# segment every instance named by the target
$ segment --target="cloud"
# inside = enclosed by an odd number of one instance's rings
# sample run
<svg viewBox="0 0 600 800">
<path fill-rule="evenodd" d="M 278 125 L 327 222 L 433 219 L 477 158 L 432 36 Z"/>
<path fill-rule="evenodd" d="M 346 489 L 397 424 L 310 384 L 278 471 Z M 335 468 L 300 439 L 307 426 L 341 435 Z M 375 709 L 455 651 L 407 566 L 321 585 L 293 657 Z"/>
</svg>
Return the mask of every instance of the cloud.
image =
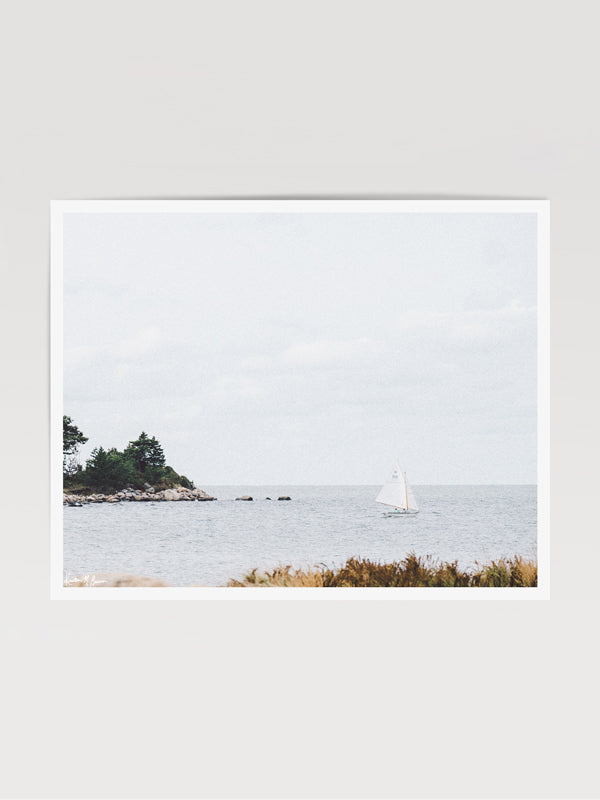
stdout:
<svg viewBox="0 0 600 800">
<path fill-rule="evenodd" d="M 364 360 L 375 353 L 378 348 L 375 342 L 366 338 L 360 338 L 351 340 L 318 340 L 296 344 L 287 349 L 282 356 L 284 364 L 295 366 L 310 367 L 328 367 L 340 364 L 350 364 L 360 360 Z"/>
<path fill-rule="evenodd" d="M 131 337 L 120 342 L 114 347 L 114 355 L 123 358 L 131 358 L 145 355 L 155 349 L 157 344 L 161 341 L 161 331 L 156 327 L 148 327 L 140 330 Z"/>
<path fill-rule="evenodd" d="M 123 215 L 74 216 L 67 234 L 65 273 L 65 408 L 97 443 L 122 445 L 145 427 L 165 442 L 172 463 L 193 477 L 224 481 L 292 477 L 304 482 L 367 480 L 369 469 L 388 450 L 407 449 L 425 477 L 455 479 L 454 470 L 435 469 L 472 446 L 473 466 L 462 477 L 517 479 L 529 469 L 535 475 L 535 401 L 536 395 L 535 224 L 505 215 L 375 215 L 360 216 L 220 215 L 134 217 Z M 494 449 L 476 437 L 493 430 L 507 444 Z M 231 468 L 231 448 L 240 454 L 238 468 Z M 135 284 L 137 303 L 123 287 Z M 295 459 L 289 459 L 290 441 L 296 441 Z"/>
<path fill-rule="evenodd" d="M 70 371 L 80 366 L 84 366 L 92 361 L 101 352 L 101 348 L 90 345 L 79 345 L 77 346 L 65 348 L 64 355 L 64 365 L 65 371 Z"/>
<path fill-rule="evenodd" d="M 257 371 L 262 371 L 270 369 L 275 363 L 273 358 L 266 355 L 262 355 L 251 356 L 244 358 L 239 361 L 238 366 L 241 370 L 254 372 Z"/>
<path fill-rule="evenodd" d="M 396 324 L 397 331 L 408 337 L 430 339 L 434 337 L 447 343 L 462 346 L 471 346 L 492 345 L 502 339 L 520 337 L 526 329 L 535 330 L 537 311 L 535 306 L 524 306 L 518 299 L 514 299 L 511 303 L 501 308 L 443 312 L 433 311 L 412 311 L 402 314 Z"/>
<path fill-rule="evenodd" d="M 225 407 L 236 406 L 240 401 L 245 402 L 254 402 L 260 400 L 263 394 L 261 387 L 258 382 L 241 376 L 225 375 L 216 380 L 207 387 L 205 396 L 207 401 L 214 406 L 221 408 Z"/>
<path fill-rule="evenodd" d="M 161 331 L 156 327 L 150 327 L 141 329 L 128 338 L 112 343 L 103 342 L 96 345 L 79 345 L 65 348 L 64 357 L 65 370 L 71 370 L 91 364 L 97 365 L 104 362 L 110 363 L 114 365 L 127 360 L 136 359 L 156 351 L 158 345 L 162 340 Z"/>
</svg>

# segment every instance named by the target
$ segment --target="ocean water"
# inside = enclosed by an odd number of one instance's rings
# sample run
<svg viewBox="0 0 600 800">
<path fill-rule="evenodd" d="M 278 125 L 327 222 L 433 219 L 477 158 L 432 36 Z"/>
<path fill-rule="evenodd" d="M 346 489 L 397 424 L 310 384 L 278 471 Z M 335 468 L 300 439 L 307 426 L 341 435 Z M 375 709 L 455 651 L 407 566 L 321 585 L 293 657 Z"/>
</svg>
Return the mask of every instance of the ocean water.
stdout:
<svg viewBox="0 0 600 800">
<path fill-rule="evenodd" d="M 321 564 L 338 567 L 351 555 L 383 561 L 399 560 L 409 552 L 457 562 L 463 567 L 515 554 L 533 558 L 536 553 L 536 486 L 413 486 L 420 514 L 392 517 L 384 516 L 384 507 L 374 501 L 380 486 L 224 486 L 202 487 L 219 500 L 211 502 L 106 503 L 64 508 L 64 570 L 67 577 L 103 571 L 124 572 L 159 578 L 174 586 L 220 586 L 254 568 L 269 569 L 281 564 L 303 567 Z M 241 494 L 253 495 L 254 502 L 234 501 Z M 279 495 L 290 495 L 291 501 L 276 501 Z"/>
</svg>

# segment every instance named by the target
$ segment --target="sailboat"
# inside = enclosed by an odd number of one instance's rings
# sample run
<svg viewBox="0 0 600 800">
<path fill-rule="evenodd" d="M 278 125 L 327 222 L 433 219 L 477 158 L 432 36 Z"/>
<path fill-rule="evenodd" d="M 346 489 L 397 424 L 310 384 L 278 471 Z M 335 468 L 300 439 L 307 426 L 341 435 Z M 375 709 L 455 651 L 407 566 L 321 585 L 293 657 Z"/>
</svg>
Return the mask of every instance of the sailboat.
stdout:
<svg viewBox="0 0 600 800">
<path fill-rule="evenodd" d="M 389 515 L 405 514 L 413 514 L 418 513 L 418 507 L 412 491 L 407 482 L 406 475 L 402 470 L 398 462 L 396 462 L 390 478 L 382 487 L 376 499 L 376 501 L 394 509 Z"/>
</svg>

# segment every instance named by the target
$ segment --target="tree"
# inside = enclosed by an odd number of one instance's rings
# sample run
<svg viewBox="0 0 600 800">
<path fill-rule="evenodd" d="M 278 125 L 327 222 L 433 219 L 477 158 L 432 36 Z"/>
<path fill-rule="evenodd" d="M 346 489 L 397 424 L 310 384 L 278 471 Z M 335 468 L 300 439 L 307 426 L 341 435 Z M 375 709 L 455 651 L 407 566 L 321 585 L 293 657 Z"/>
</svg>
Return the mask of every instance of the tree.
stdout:
<svg viewBox="0 0 600 800">
<path fill-rule="evenodd" d="M 63 415 L 63 472 L 69 476 L 77 472 L 77 461 L 79 446 L 88 441 L 88 437 L 84 436 L 69 416 Z"/>
<path fill-rule="evenodd" d="M 76 455 L 69 457 L 65 455 L 63 457 L 63 474 L 64 478 L 72 479 L 80 472 L 82 468 L 80 464 Z"/>
<path fill-rule="evenodd" d="M 166 463 L 164 453 L 161 445 L 155 437 L 149 437 L 143 430 L 138 439 L 130 442 L 128 446 L 124 451 L 126 455 L 133 459 L 139 472 L 155 479 L 161 477 L 163 469 Z"/>
<path fill-rule="evenodd" d="M 86 483 L 93 488 L 109 490 L 118 490 L 136 481 L 136 470 L 135 463 L 126 453 L 120 452 L 114 447 L 106 451 L 102 446 L 93 450 L 90 458 L 86 463 L 86 469 L 84 474 Z"/>
<path fill-rule="evenodd" d="M 78 492 L 86 485 L 96 491 L 111 492 L 130 486 L 141 488 L 148 484 L 162 488 L 166 488 L 179 484 L 188 488 L 194 488 L 193 482 L 184 476 L 177 474 L 173 468 L 167 465 L 162 447 L 155 437 L 150 437 L 143 431 L 137 439 L 130 442 L 123 452 L 115 448 L 105 449 L 101 446 L 94 449 L 86 463 L 85 471 L 81 468 L 69 453 L 76 452 L 78 445 L 88 441 L 68 417 L 64 418 L 65 485 L 74 486 Z"/>
</svg>

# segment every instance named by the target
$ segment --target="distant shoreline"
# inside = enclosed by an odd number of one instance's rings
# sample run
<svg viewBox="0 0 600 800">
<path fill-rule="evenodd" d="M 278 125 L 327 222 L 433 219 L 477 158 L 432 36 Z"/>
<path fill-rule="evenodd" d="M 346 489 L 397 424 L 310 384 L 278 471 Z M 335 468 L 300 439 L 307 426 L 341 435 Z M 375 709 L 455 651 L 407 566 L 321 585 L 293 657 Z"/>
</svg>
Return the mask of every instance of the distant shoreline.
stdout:
<svg viewBox="0 0 600 800">
<path fill-rule="evenodd" d="M 213 501 L 217 499 L 201 489 L 187 489 L 180 486 L 158 491 L 151 487 L 143 491 L 130 488 L 125 489 L 121 491 L 108 494 L 102 493 L 96 493 L 85 495 L 63 493 L 63 505 L 79 507 L 85 505 L 95 503 L 149 502 L 198 501 Z"/>
<path fill-rule="evenodd" d="M 204 490 L 198 489 L 189 489 L 178 485 L 164 490 L 157 490 L 152 487 L 141 490 L 129 487 L 117 492 L 105 493 L 99 492 L 84 495 L 63 490 L 63 505 L 79 507 L 84 505 L 102 503 L 138 502 L 213 501 L 218 499 Z M 335 488 L 371 488 L 376 491 L 379 484 L 219 484 L 214 484 L 213 489 L 257 490 L 272 489 L 276 487 L 288 489 Z M 536 488 L 537 484 L 415 484 L 415 487 L 426 488 L 462 488 L 485 487 L 508 488 Z M 250 499 L 250 495 L 244 495 L 235 499 L 243 500 Z M 286 495 L 276 499 L 289 499 Z"/>
</svg>

